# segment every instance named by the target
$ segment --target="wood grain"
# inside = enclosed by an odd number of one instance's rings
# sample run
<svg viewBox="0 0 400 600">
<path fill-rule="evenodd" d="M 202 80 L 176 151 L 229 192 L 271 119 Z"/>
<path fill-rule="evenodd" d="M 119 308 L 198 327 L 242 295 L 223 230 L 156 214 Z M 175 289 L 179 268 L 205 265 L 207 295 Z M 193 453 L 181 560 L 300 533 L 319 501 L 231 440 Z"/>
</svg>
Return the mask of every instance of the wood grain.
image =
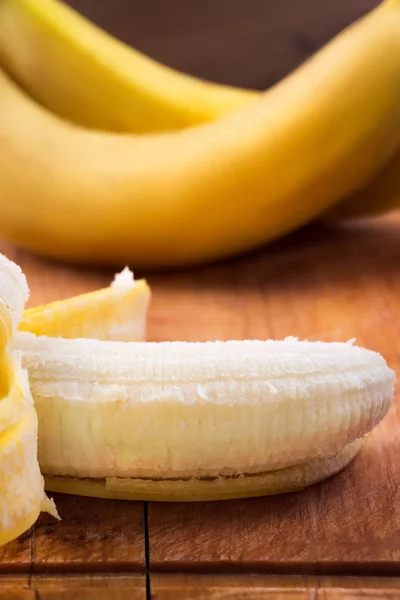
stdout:
<svg viewBox="0 0 400 600">
<path fill-rule="evenodd" d="M 359 590 L 319 590 L 316 598 L 319 600 L 399 600 L 400 596 L 400 590 L 392 590 L 390 591 L 379 589 L 372 590 L 368 589 L 361 589 Z"/>
<path fill-rule="evenodd" d="M 0 600 L 35 600 L 34 593 L 33 591 L 29 589 L 29 581 L 28 576 L 10 576 L 0 575 Z"/>
<path fill-rule="evenodd" d="M 49 515 L 42 514 L 32 530 L 19 539 L 0 549 L 0 573 L 61 571 L 72 572 L 86 571 L 137 572 L 144 572 L 145 568 L 143 503 L 97 500 L 64 495 L 54 495 L 59 513 L 62 517 L 61 522 L 57 522 Z"/>
<path fill-rule="evenodd" d="M 0 548 L 0 577 L 3 572 L 8 573 L 25 573 L 29 572 L 31 566 L 32 548 L 32 529 L 21 536 L 19 538 Z"/>
<path fill-rule="evenodd" d="M 105 576 L 88 575 L 82 576 L 35 576 L 28 579 L 20 577 L 9 577 L 0 579 L 0 600 L 107 600 L 111 598 L 115 600 L 146 600 L 146 591 L 144 577 L 138 575 L 122 576 L 109 575 Z"/>
<path fill-rule="evenodd" d="M 175 339 L 200 340 L 295 335 L 312 339 L 341 340 L 356 337 L 359 343 L 382 352 L 392 367 L 399 369 L 400 213 L 389 218 L 345 227 L 314 226 L 261 250 L 238 259 L 203 268 L 162 274 L 146 273 L 153 290 L 153 302 L 150 313 L 149 338 L 158 340 Z M 175 505 L 149 504 L 150 565 L 153 573 L 167 571 L 268 573 L 289 572 L 328 574 L 367 573 L 400 575 L 400 479 L 399 458 L 400 445 L 399 402 L 398 398 L 389 416 L 373 435 L 358 458 L 343 472 L 329 481 L 301 493 L 272 498 L 219 503 Z M 0 572 L 43 573 L 47 572 L 82 573 L 145 572 L 143 504 L 139 503 L 93 500 L 59 495 L 57 502 L 63 521 L 58 523 L 43 515 L 31 533 L 0 550 Z M 77 270 L 43 261 L 3 243 L 0 250 L 19 262 L 25 271 L 32 291 L 31 305 L 108 285 L 113 273 Z M 324 591 L 326 598 L 339 593 L 336 587 Z M 384 598 L 394 590 L 383 590 Z"/>
<path fill-rule="evenodd" d="M 230 576 L 188 575 L 179 574 L 175 575 L 164 575 L 156 574 L 152 576 L 151 590 L 153 599 L 158 600 L 229 600 L 261 600 L 262 598 L 282 600 L 315 600 L 315 593 L 318 583 L 317 578 L 303 577 L 263 577 L 251 575 L 243 576 L 228 575 Z"/>
<path fill-rule="evenodd" d="M 132 572 L 145 570 L 143 503 L 88 499 L 67 495 L 55 494 L 54 498 L 63 521 L 57 522 L 49 515 L 43 515 L 34 530 L 32 565 L 33 572 L 56 571 L 89 571 Z"/>
<path fill-rule="evenodd" d="M 359 599 L 400 600 L 400 579 L 392 578 L 345 578 L 290 576 L 229 576 L 189 575 L 177 574 L 175 575 L 154 575 L 152 579 L 151 596 L 152 600 L 242 600 L 259 600 L 264 597 L 279 600 L 355 600 Z M 109 575 L 94 575 L 34 576 L 29 579 L 21 577 L 3 577 L 0 581 L 0 599 L 9 600 L 103 600 L 145 600 L 146 595 L 143 576 Z"/>
<path fill-rule="evenodd" d="M 171 0 L 165 2 L 151 0 L 67 0 L 71 5 L 116 36 L 152 57 L 168 65 L 203 78 L 234 85 L 265 89 L 280 79 L 307 58 L 337 33 L 378 4 L 379 0 L 256 0 L 190 0 Z"/>
<path fill-rule="evenodd" d="M 399 369 L 400 216 L 352 227 L 319 227 L 309 228 L 260 252 L 235 261 L 207 268 L 155 277 L 153 281 L 154 296 L 150 332 L 152 339 L 172 339 L 282 338 L 289 334 L 311 339 L 344 340 L 355 337 L 360 344 L 382 352 L 392 367 Z M 149 504 L 150 559 L 152 570 L 231 571 L 346 573 L 400 573 L 400 428 L 399 401 L 398 397 L 391 413 L 367 442 L 362 452 L 348 468 L 332 479 L 298 494 L 233 502 L 177 505 Z"/>
<path fill-rule="evenodd" d="M 141 576 L 126 576 L 104 575 L 102 576 L 57 576 L 53 577 L 41 576 L 36 576 L 31 579 L 30 586 L 36 595 L 35 600 L 146 600 L 145 578 Z"/>
<path fill-rule="evenodd" d="M 350 600 L 374 598 L 385 600 L 400 600 L 400 580 L 385 578 L 341 578 L 302 576 L 261 576 L 253 575 L 239 576 L 231 575 L 221 576 L 176 574 L 176 575 L 155 574 L 152 578 L 152 598 L 159 600 L 241 600 L 257 600 L 264 598 L 282 600 Z"/>
<path fill-rule="evenodd" d="M 15 589 L 0 589 L 0 600 L 36 600 L 35 596 L 35 592 L 33 590 L 25 589 Z"/>
</svg>

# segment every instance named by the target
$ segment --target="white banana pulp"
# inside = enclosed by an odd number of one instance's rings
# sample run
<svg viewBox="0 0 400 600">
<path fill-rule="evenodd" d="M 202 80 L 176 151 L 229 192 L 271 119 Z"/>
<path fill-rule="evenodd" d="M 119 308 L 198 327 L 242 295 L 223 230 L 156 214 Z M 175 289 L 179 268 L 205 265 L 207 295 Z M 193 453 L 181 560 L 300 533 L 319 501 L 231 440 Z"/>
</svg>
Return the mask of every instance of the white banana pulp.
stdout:
<svg viewBox="0 0 400 600">
<path fill-rule="evenodd" d="M 14 335 L 21 318 L 23 309 L 28 295 L 28 288 L 23 274 L 18 266 L 0 255 L 0 411 L 0 545 L 7 543 L 28 529 L 36 520 L 41 510 L 48 510 L 56 515 L 55 506 L 44 495 L 44 484 L 37 458 L 37 444 L 38 422 L 31 395 L 26 371 L 22 370 L 20 357 L 9 351 L 8 343 Z"/>
<path fill-rule="evenodd" d="M 298 475 L 302 468 L 310 473 L 310 461 L 314 468 L 310 479 L 320 478 L 319 472 L 336 471 L 354 456 L 364 435 L 373 429 L 386 413 L 393 396 L 393 373 L 379 354 L 345 343 L 300 342 L 292 338 L 282 341 L 240 341 L 205 343 L 129 343 L 46 338 L 20 333 L 16 341 L 29 375 L 40 423 L 39 460 L 44 474 L 50 478 L 69 477 L 103 480 L 102 487 L 125 489 L 134 496 L 135 486 L 122 480 L 153 480 L 151 498 L 157 496 L 154 480 L 172 482 L 172 499 L 179 498 L 180 485 L 185 499 L 198 499 L 210 485 L 198 490 L 198 481 L 225 478 L 243 494 L 243 482 L 235 482 L 235 478 L 270 474 L 259 481 L 258 492 L 272 491 L 270 472 L 280 470 L 277 489 L 306 485 L 308 480 Z M 186 485 L 181 480 L 197 480 L 192 498 Z M 281 470 L 297 466 L 290 476 Z M 136 482 L 138 492 L 145 482 Z M 214 496 L 220 497 L 216 482 Z M 252 478 L 248 485 L 255 486 Z"/>
</svg>

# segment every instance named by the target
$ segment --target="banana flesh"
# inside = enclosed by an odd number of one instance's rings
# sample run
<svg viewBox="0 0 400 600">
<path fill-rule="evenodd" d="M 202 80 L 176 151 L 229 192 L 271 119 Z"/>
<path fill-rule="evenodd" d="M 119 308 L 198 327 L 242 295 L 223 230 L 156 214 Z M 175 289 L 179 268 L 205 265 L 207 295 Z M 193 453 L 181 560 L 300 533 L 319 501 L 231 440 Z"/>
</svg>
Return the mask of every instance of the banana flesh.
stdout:
<svg viewBox="0 0 400 600">
<path fill-rule="evenodd" d="M 280 342 L 152 343 L 125 343 L 88 340 L 61 340 L 19 333 L 15 345 L 23 355 L 24 365 L 28 370 L 40 424 L 39 461 L 50 488 L 104 496 L 142 497 L 148 492 L 153 499 L 171 494 L 172 499 L 187 499 L 193 491 L 192 499 L 227 497 L 230 486 L 235 497 L 297 489 L 336 471 L 353 457 L 359 447 L 356 442 L 375 427 L 386 413 L 393 396 L 393 374 L 380 355 L 351 345 L 301 342 L 291 339 Z"/>
<path fill-rule="evenodd" d="M 41 254 L 69 261 L 156 267 L 201 263 L 237 254 L 284 235 L 321 214 L 360 187 L 383 168 L 398 149 L 400 137 L 400 7 L 398 2 L 385 3 L 346 31 L 301 68 L 250 106 L 216 122 L 174 133 L 146 136 L 117 135 L 80 129 L 56 118 L 31 102 L 4 75 L 0 75 L 0 193 L 13 201 L 0 204 L 0 232 L 10 239 Z M 44 173 L 51 173 L 52 186 L 48 185 Z"/>
<path fill-rule="evenodd" d="M 44 484 L 37 460 L 37 446 L 38 422 L 31 395 L 26 371 L 22 369 L 20 356 L 9 349 L 9 343 L 13 338 L 21 318 L 24 305 L 28 295 L 28 289 L 25 278 L 18 266 L 0 255 L 0 327 L 1 335 L 0 362 L 0 545 L 7 543 L 28 529 L 36 520 L 42 509 L 57 515 L 53 503 L 44 495 Z"/>
<path fill-rule="evenodd" d="M 74 338 L 78 337 L 130 341 L 142 341 L 145 337 L 147 317 L 147 312 L 151 296 L 149 287 L 144 280 L 135 281 L 132 272 L 126 268 L 117 275 L 109 287 L 89 293 L 35 307 L 24 311 L 22 321 L 19 326 L 19 330 L 53 337 Z"/>
<path fill-rule="evenodd" d="M 0 545 L 6 543 L 18 535 L 30 527 L 40 514 L 44 497 L 43 479 L 37 464 L 37 416 L 32 405 L 17 424 L 2 434 L 0 438 L 0 479 L 1 499 L 0 504 L 1 508 L 0 519 Z"/>
<path fill-rule="evenodd" d="M 225 476 L 202 478 L 193 477 L 184 479 L 175 478 L 146 478 L 132 478 L 110 477 L 102 479 L 86 479 L 61 476 L 45 476 L 46 490 L 85 496 L 114 499 L 171 502 L 191 502 L 246 498 L 300 491 L 335 474 L 345 467 L 356 456 L 364 442 L 360 439 L 347 446 L 334 457 L 323 459 L 315 459 L 305 463 L 270 472 L 249 475 L 247 474 L 230 477 Z"/>
<path fill-rule="evenodd" d="M 26 300 L 29 298 L 29 291 L 26 279 L 19 266 L 0 254 L 0 280 L 1 284 L 0 293 L 0 355 L 14 335 L 21 320 Z"/>
</svg>

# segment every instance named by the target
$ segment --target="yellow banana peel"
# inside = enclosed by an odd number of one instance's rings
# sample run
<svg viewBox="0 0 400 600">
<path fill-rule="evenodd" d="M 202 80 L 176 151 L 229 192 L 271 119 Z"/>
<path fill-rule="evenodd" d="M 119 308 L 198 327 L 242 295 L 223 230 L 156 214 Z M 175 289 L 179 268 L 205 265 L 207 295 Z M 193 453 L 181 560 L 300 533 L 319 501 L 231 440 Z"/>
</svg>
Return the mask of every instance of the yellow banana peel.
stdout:
<svg viewBox="0 0 400 600">
<path fill-rule="evenodd" d="M 238 254 L 278 238 L 320 216 L 367 184 L 398 153 L 400 142 L 400 5 L 394 1 L 382 5 L 345 31 L 299 69 L 251 105 L 217 121 L 176 132 L 148 136 L 121 135 L 82 129 L 58 118 L 34 103 L 5 76 L 0 74 L 0 193 L 13 201 L 0 204 L 0 232 L 11 240 L 45 256 L 74 262 L 161 268 L 203 263 Z M 47 172 L 51 178 L 51 187 L 45 176 Z"/>
<path fill-rule="evenodd" d="M 0 62 L 33 97 L 56 114 L 89 128 L 136 133 L 170 131 L 217 119 L 253 101 L 260 96 L 258 92 L 213 84 L 193 78 L 162 65 L 113 38 L 62 2 L 55 0 L 3 0 L 0 6 Z M 383 169 L 377 180 L 345 198 L 339 206 L 327 214 L 327 218 L 354 218 L 379 215 L 397 208 L 400 202 L 399 193 L 393 193 L 393 187 L 399 187 L 399 170 L 389 166 Z M 396 8 L 396 0 L 391 0 L 392 7 Z"/>
</svg>

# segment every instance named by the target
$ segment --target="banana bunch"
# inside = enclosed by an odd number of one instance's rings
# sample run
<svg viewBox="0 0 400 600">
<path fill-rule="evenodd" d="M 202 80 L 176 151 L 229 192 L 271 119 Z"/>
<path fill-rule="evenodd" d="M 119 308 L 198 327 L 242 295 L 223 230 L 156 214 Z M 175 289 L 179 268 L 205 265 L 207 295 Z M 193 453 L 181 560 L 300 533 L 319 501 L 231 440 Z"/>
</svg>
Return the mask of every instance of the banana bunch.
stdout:
<svg viewBox="0 0 400 600">
<path fill-rule="evenodd" d="M 0 97 L 0 192 L 3 199 L 0 205 L 0 234 L 44 256 L 83 263 L 120 264 L 158 268 L 202 263 L 234 255 L 278 238 L 314 219 L 363 216 L 393 209 L 399 202 L 400 110 L 400 0 L 384 0 L 378 8 L 350 27 L 279 84 L 262 94 L 203 82 L 168 69 L 111 38 L 57 0 L 1 0 L 0 11 Z"/>
</svg>

